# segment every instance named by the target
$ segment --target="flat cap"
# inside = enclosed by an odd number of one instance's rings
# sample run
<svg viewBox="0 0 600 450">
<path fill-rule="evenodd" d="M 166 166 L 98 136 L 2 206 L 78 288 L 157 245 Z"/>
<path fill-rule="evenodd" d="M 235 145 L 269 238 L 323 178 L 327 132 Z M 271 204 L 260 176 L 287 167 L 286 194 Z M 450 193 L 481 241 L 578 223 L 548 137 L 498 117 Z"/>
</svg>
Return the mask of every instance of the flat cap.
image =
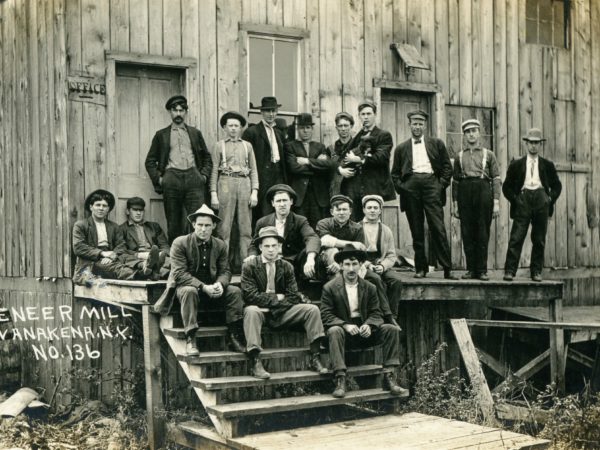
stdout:
<svg viewBox="0 0 600 450">
<path fill-rule="evenodd" d="M 409 120 L 413 118 L 419 118 L 423 120 L 428 120 L 429 116 L 428 113 L 422 110 L 414 110 L 407 113 L 407 117 Z"/>
<path fill-rule="evenodd" d="M 337 125 L 338 120 L 343 119 L 344 119 L 348 120 L 351 124 L 352 126 L 355 123 L 353 118 L 352 115 L 346 112 L 339 112 L 341 113 L 337 113 L 335 117 L 335 122 Z"/>
<path fill-rule="evenodd" d="M 470 129 L 475 128 L 481 128 L 481 126 L 480 122 L 476 119 L 468 119 L 463 122 L 461 126 L 462 130 L 463 133 Z"/>
<path fill-rule="evenodd" d="M 365 195 L 362 199 L 362 206 L 364 207 L 367 202 L 372 200 L 378 202 L 381 208 L 383 205 L 384 201 L 381 195 L 371 194 L 369 195 Z"/>
<path fill-rule="evenodd" d="M 373 102 L 366 100 L 365 100 L 358 105 L 358 112 L 361 112 L 363 108 L 370 107 L 372 108 L 374 113 L 378 112 L 377 111 L 377 107 L 374 102 Z"/>
<path fill-rule="evenodd" d="M 267 226 L 262 228 L 258 231 L 258 235 L 254 239 L 254 244 L 259 244 L 263 239 L 271 237 L 276 239 L 280 242 L 284 242 L 284 238 L 278 234 L 276 226 Z"/>
<path fill-rule="evenodd" d="M 277 192 L 287 192 L 295 202 L 297 195 L 293 188 L 286 184 L 276 184 L 269 188 L 265 194 L 268 201 L 272 201 L 272 200 L 274 196 Z"/>
<path fill-rule="evenodd" d="M 188 105 L 186 97 L 182 95 L 176 95 L 169 98 L 166 103 L 165 107 L 168 111 L 178 105 L 187 110 L 188 109 Z"/>
<path fill-rule="evenodd" d="M 241 127 L 245 126 L 247 122 L 245 118 L 239 113 L 235 111 L 228 111 L 221 116 L 220 121 L 220 126 L 223 128 L 226 124 L 228 119 L 236 119 L 240 121 Z"/>
<path fill-rule="evenodd" d="M 348 203 L 351 207 L 353 206 L 353 202 L 351 198 L 345 195 L 339 194 L 332 196 L 330 200 L 330 205 L 333 206 L 336 204 L 343 203 Z"/>
<path fill-rule="evenodd" d="M 139 197 L 132 197 L 128 199 L 126 204 L 126 208 L 129 209 L 133 207 L 138 207 L 144 209 L 145 207 L 145 200 Z"/>
</svg>

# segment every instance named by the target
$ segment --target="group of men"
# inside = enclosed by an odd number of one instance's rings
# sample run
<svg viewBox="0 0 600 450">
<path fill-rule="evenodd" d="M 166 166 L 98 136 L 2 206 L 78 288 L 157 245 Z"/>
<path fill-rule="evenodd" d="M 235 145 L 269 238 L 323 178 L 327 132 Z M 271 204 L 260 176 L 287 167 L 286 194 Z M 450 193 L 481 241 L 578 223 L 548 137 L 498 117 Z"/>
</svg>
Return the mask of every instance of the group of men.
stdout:
<svg viewBox="0 0 600 450">
<path fill-rule="evenodd" d="M 226 112 L 219 121 L 226 135 L 209 152 L 200 130 L 186 124 L 187 100 L 179 94 L 166 101 L 173 123 L 155 134 L 145 164 L 156 191 L 163 194 L 168 239 L 156 223 L 144 221 L 144 201 L 140 198 L 128 199 L 126 222 L 118 226 L 106 218 L 116 203 L 111 193 L 99 189 L 88 196 L 84 206 L 92 215 L 74 224 L 73 249 L 78 258 L 74 282 L 91 283 L 98 277 L 126 279 L 156 279 L 169 277 L 168 288 L 155 306 L 157 312 L 170 312 L 175 297 L 179 301 L 189 355 L 197 355 L 198 302 L 218 300 L 225 306 L 230 348 L 249 355 L 254 377 L 271 377 L 261 364 L 261 327 L 266 323 L 275 328 L 303 325 L 310 343 L 311 367 L 319 373 L 326 373 L 319 355 L 326 335 L 336 383 L 335 396 L 345 396 L 345 347 L 383 343 L 384 366 L 393 368 L 399 364 L 397 313 L 401 290 L 400 276 L 391 268 L 397 261 L 393 233 L 381 220 L 384 202 L 400 196 L 401 211 L 405 210 L 413 239 L 416 278 L 426 277 L 429 266 L 425 250 L 425 217 L 428 224 L 435 253 L 447 279 L 455 279 L 443 216 L 447 187 L 452 184 L 453 216 L 460 218 L 467 268 L 464 278 L 487 280 L 487 252 L 491 219 L 499 214 L 500 189 L 510 202 L 513 221 L 503 279 L 513 280 L 528 227 L 532 223 L 532 280 L 541 281 L 547 220 L 562 189 L 553 163 L 538 155 L 543 138 L 539 129 L 531 129 L 524 138 L 529 154 L 511 163 L 503 186 L 494 153 L 481 145 L 480 124 L 475 118 L 463 122 L 464 148 L 457 156 L 452 167 L 444 141 L 426 135 L 428 115 L 423 110 L 408 113 L 411 137 L 396 147 L 391 174 L 389 168 L 393 141 L 390 133 L 376 126 L 377 105 L 367 101 L 357 107 L 362 129 L 353 137 L 354 117 L 343 111 L 334 118 L 339 138 L 330 148 L 312 140 L 314 122 L 310 113 L 299 114 L 295 122 L 295 139 L 286 138 L 277 125 L 278 102 L 274 97 L 263 97 L 261 104 L 262 121 L 244 130 L 246 119 L 235 111 Z M 235 222 L 239 235 L 239 253 L 243 261 L 241 287 L 232 286 L 229 259 L 231 235 Z M 298 287 L 314 279 L 324 282 L 320 309 L 306 301 Z M 406 391 L 397 385 L 391 372 L 386 372 L 385 385 L 395 396 Z M 193 231 L 186 235 L 185 213 Z"/>
</svg>

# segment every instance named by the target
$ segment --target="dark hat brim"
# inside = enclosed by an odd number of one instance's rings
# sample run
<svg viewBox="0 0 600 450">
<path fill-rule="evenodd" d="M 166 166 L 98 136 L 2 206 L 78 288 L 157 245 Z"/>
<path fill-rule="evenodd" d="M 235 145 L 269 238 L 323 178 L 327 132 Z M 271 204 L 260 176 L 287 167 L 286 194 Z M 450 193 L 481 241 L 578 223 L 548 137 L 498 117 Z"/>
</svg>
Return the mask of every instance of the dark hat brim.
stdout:
<svg viewBox="0 0 600 450">
<path fill-rule="evenodd" d="M 188 102 L 186 97 L 182 95 L 176 95 L 168 99 L 164 107 L 168 110 L 172 109 L 175 104 L 185 104 L 187 108 L 187 106 Z"/>
<path fill-rule="evenodd" d="M 86 198 L 84 203 L 85 211 L 89 211 L 91 204 L 91 197 L 96 194 L 104 195 L 110 197 L 107 201 L 109 208 L 109 212 L 113 210 L 115 205 L 115 199 L 114 195 L 110 192 L 104 189 L 97 189 L 89 194 Z"/>
<path fill-rule="evenodd" d="M 341 264 L 344 259 L 355 258 L 362 263 L 362 262 L 366 261 L 366 257 L 367 255 L 365 251 L 356 249 L 351 250 L 344 250 L 340 251 L 334 255 L 334 259 L 336 263 Z"/>
<path fill-rule="evenodd" d="M 281 243 L 282 243 L 286 240 L 283 237 L 278 234 L 270 234 L 268 235 L 255 237 L 253 240 L 254 245 L 257 245 L 261 243 L 263 239 L 270 238 L 275 238 Z"/>
<path fill-rule="evenodd" d="M 291 196 L 294 201 L 298 198 L 296 193 L 290 186 L 282 184 L 278 184 L 273 186 L 267 190 L 266 194 L 266 198 L 269 202 L 273 200 L 274 195 L 278 192 L 287 192 Z"/>
<path fill-rule="evenodd" d="M 244 127 L 245 126 L 247 122 L 245 117 L 238 113 L 233 111 L 229 111 L 231 112 L 227 112 L 221 117 L 220 121 L 220 125 L 222 129 L 226 124 L 228 119 L 230 119 L 230 118 L 239 120 L 242 127 Z"/>
<path fill-rule="evenodd" d="M 526 136 L 522 138 L 523 141 L 532 142 L 543 142 L 548 140 L 544 138 L 530 138 Z"/>
<path fill-rule="evenodd" d="M 279 104 L 275 104 L 271 105 L 261 105 L 259 108 L 259 110 L 263 111 L 264 110 L 276 109 L 281 107 L 283 105 Z"/>
</svg>

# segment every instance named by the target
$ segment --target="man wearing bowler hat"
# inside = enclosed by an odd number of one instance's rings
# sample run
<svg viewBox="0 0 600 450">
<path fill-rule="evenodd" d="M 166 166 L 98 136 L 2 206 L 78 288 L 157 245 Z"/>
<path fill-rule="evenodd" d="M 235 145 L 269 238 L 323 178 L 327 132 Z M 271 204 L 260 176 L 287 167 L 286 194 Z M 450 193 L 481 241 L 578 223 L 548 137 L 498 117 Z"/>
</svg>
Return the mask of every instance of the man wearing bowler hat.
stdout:
<svg viewBox="0 0 600 450">
<path fill-rule="evenodd" d="M 329 150 L 322 144 L 312 140 L 314 122 L 311 113 L 301 113 L 296 120 L 296 140 L 285 143 L 285 155 L 289 184 L 298 194 L 294 206 L 297 213 L 307 218 L 311 226 L 315 227 L 318 221 L 327 216 L 327 207 L 329 203 L 329 192 L 332 173 L 337 168 L 337 164 L 333 161 Z"/>
<path fill-rule="evenodd" d="M 462 240 L 466 260 L 467 272 L 461 277 L 465 279 L 479 279 L 485 281 L 489 280 L 487 273 L 487 265 L 489 234 L 492 218 L 498 217 L 501 182 L 496 158 L 493 152 L 481 146 L 480 123 L 477 119 L 468 119 L 461 124 L 464 137 L 464 149 L 460 151 L 454 161 L 454 166 L 452 187 L 453 213 L 454 217 L 460 219 Z"/>
<path fill-rule="evenodd" d="M 220 124 L 226 134 L 226 138 L 217 142 L 211 154 L 213 164 L 210 182 L 211 207 L 219 212 L 221 219 L 217 228 L 218 233 L 229 248 L 232 226 L 235 218 L 239 235 L 239 253 L 242 260 L 246 258 L 251 239 L 252 230 L 251 226 L 251 210 L 257 205 L 259 184 L 255 157 L 252 144 L 240 138 L 243 128 L 246 124 L 246 119 L 239 113 L 231 111 L 224 113 L 220 120 Z"/>
<path fill-rule="evenodd" d="M 165 105 L 171 116 L 172 124 L 156 132 L 145 161 L 145 167 L 151 179 L 156 192 L 163 195 L 163 203 L 167 223 L 169 243 L 186 232 L 183 213 L 184 207 L 187 215 L 199 208 L 205 202 L 206 188 L 212 169 L 212 161 L 201 132 L 197 129 L 186 124 L 185 119 L 188 109 L 187 99 L 182 95 L 177 95 L 170 98 Z"/>
<path fill-rule="evenodd" d="M 452 174 L 452 167 L 446 147 L 442 140 L 424 135 L 429 114 L 420 110 L 407 113 L 411 134 L 411 138 L 397 146 L 395 150 L 392 177 L 396 190 L 400 196 L 400 208 L 406 213 L 412 236 L 415 259 L 416 278 L 424 278 L 428 270 L 428 263 L 425 251 L 425 240 L 424 221 L 426 217 L 432 239 L 433 245 L 437 258 L 444 270 L 444 279 L 456 279 L 451 270 L 451 253 L 444 222 L 443 208 L 446 202 L 446 188 L 450 185 Z"/>
<path fill-rule="evenodd" d="M 508 167 L 505 182 L 502 189 L 504 195 L 510 203 L 510 216 L 513 220 L 504 269 L 504 280 L 512 282 L 517 270 L 523 244 L 530 224 L 532 247 L 530 267 L 530 273 L 533 281 L 543 281 L 541 276 L 544 260 L 545 242 L 548 218 L 552 216 L 554 209 L 554 205 L 563 189 L 553 162 L 538 155 L 544 140 L 541 129 L 531 128 L 523 139 L 527 148 L 527 155 L 512 161 Z"/>
<path fill-rule="evenodd" d="M 259 183 L 258 203 L 253 212 L 253 225 L 260 218 L 272 212 L 272 206 L 265 194 L 272 185 L 286 182 L 286 170 L 284 160 L 283 138 L 276 125 L 277 113 L 280 106 L 275 97 L 263 97 L 260 108 L 262 116 L 261 122 L 248 128 L 243 134 L 242 138 L 252 144 L 256 159 Z"/>
</svg>

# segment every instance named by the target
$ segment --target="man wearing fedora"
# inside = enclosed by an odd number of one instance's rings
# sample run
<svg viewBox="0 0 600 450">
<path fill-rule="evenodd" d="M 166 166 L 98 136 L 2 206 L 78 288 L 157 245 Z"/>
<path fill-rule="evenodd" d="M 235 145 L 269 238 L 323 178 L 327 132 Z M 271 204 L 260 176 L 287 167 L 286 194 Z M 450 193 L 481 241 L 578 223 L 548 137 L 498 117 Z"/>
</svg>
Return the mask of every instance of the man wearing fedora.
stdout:
<svg viewBox="0 0 600 450">
<path fill-rule="evenodd" d="M 394 371 L 399 365 L 399 334 L 396 326 L 383 323 L 375 288 L 372 284 L 361 279 L 358 274 L 361 265 L 366 259 L 366 253 L 349 244 L 335 255 L 335 261 L 340 265 L 342 276 L 336 277 L 324 286 L 321 299 L 321 314 L 329 341 L 329 351 L 335 382 L 334 397 L 344 397 L 346 392 L 346 377 L 345 348 L 350 347 L 365 348 L 381 343 L 383 352 L 383 367 L 391 369 L 384 374 L 384 388 L 396 396 L 407 396 L 409 392 L 396 384 Z"/>
<path fill-rule="evenodd" d="M 123 264 L 119 257 L 125 252 L 125 242 L 117 224 L 107 218 L 115 205 L 115 199 L 113 194 L 103 189 L 98 189 L 89 194 L 85 201 L 85 210 L 91 213 L 87 219 L 82 219 L 76 222 L 73 228 L 72 237 L 73 253 L 77 257 L 73 279 L 73 283 L 91 286 L 98 277 L 113 279 L 133 279 L 138 275 L 137 271 Z M 145 275 L 151 274 L 152 270 L 146 270 Z"/>
<path fill-rule="evenodd" d="M 524 241 L 530 224 L 532 247 L 530 267 L 530 273 L 533 281 L 542 281 L 541 275 L 544 262 L 545 241 L 547 228 L 548 218 L 552 216 L 554 209 L 554 205 L 563 189 L 553 162 L 538 155 L 544 140 L 541 129 L 531 128 L 523 139 L 527 148 L 527 155 L 512 161 L 508 167 L 505 181 L 502 188 L 504 195 L 510 203 L 510 216 L 513 220 L 504 269 L 504 280 L 512 281 L 516 273 Z"/>
<path fill-rule="evenodd" d="M 238 287 L 230 285 L 231 275 L 228 258 L 228 249 L 223 240 L 212 236 L 213 231 L 220 219 L 208 206 L 203 205 L 188 217 L 194 231 L 188 235 L 177 237 L 171 247 L 171 276 L 169 280 L 169 286 L 154 306 L 154 310 L 162 314 L 168 314 L 172 306 L 174 290 L 180 302 L 182 319 L 186 337 L 186 353 L 190 356 L 199 355 L 195 337 L 198 326 L 198 301 L 217 301 L 224 304 L 229 344 L 233 351 L 244 352 L 242 329 L 243 311 L 243 303 L 241 291 Z"/>
<path fill-rule="evenodd" d="M 489 280 L 487 272 L 488 245 L 492 218 L 497 218 L 499 214 L 499 204 L 501 188 L 501 181 L 496 157 L 492 151 L 481 146 L 480 123 L 477 119 L 468 119 L 462 123 L 465 147 L 458 154 L 454 161 L 453 180 L 452 184 L 453 216 L 461 221 L 461 231 L 467 271 L 461 278 L 466 279 L 479 279 L 485 281 Z"/>
<path fill-rule="evenodd" d="M 422 278 L 426 276 L 429 266 L 425 250 L 425 235 L 424 222 L 426 217 L 432 239 L 432 243 L 438 260 L 444 271 L 444 279 L 456 279 L 451 270 L 452 263 L 450 247 L 444 223 L 443 208 L 446 202 L 446 188 L 450 185 L 452 174 L 452 166 L 444 141 L 424 135 L 429 114 L 420 110 L 407 113 L 411 134 L 410 138 L 396 147 L 391 175 L 396 189 L 400 197 L 400 207 L 406 214 L 413 240 L 413 247 L 415 255 L 415 278 Z"/>
<path fill-rule="evenodd" d="M 244 315 L 244 330 L 247 341 L 247 350 L 252 362 L 252 373 L 254 377 L 266 379 L 271 375 L 265 371 L 260 360 L 261 344 L 261 329 L 265 322 L 275 329 L 279 329 L 295 326 L 303 326 L 310 344 L 311 368 L 322 374 L 327 372 L 320 360 L 320 344 L 324 337 L 324 332 L 319 309 L 316 305 L 302 303 L 294 274 L 294 269 L 290 263 L 279 257 L 284 240 L 274 226 L 267 226 L 260 229 L 253 243 L 260 249 L 260 254 L 249 258 L 243 265 L 241 284 L 245 304 Z"/>
<path fill-rule="evenodd" d="M 252 227 L 251 222 L 251 210 L 257 205 L 259 184 L 256 162 L 252 144 L 240 138 L 243 128 L 246 124 L 246 119 L 239 113 L 231 111 L 224 113 L 220 120 L 220 124 L 226 134 L 225 139 L 219 140 L 214 147 L 211 153 L 213 165 L 210 181 L 211 207 L 219 212 L 221 218 L 216 231 L 230 249 L 230 240 L 233 222 L 235 217 L 239 234 L 239 252 L 241 261 L 246 258 L 248 249 L 251 242 Z"/>
<path fill-rule="evenodd" d="M 297 198 L 297 194 L 290 186 L 283 184 L 278 184 L 271 187 L 266 193 L 266 197 L 276 211 L 259 219 L 254 229 L 254 239 L 258 236 L 261 229 L 268 226 L 274 227 L 279 235 L 284 240 L 282 246 L 282 257 L 293 265 L 297 277 L 307 279 L 314 278 L 315 272 L 316 257 L 320 250 L 320 239 L 304 216 L 291 212 L 291 208 Z M 250 246 L 248 259 L 260 252 L 254 241 Z"/>
<path fill-rule="evenodd" d="M 260 218 L 272 212 L 272 205 L 265 194 L 272 185 L 286 182 L 286 169 L 284 161 L 284 151 L 283 144 L 284 140 L 276 125 L 277 113 L 280 106 L 275 97 L 263 97 L 260 108 L 262 116 L 261 122 L 253 126 L 247 128 L 243 134 L 242 139 L 251 143 L 255 153 L 259 182 L 258 203 L 253 212 L 253 225 Z"/>
<path fill-rule="evenodd" d="M 171 116 L 172 122 L 169 126 L 156 132 L 145 161 L 145 167 L 151 179 L 156 192 L 163 195 L 163 204 L 167 223 L 169 243 L 186 232 L 183 216 L 183 209 L 187 215 L 198 209 L 205 202 L 206 188 L 212 169 L 212 161 L 201 132 L 197 129 L 186 124 L 185 119 L 188 109 L 187 99 L 182 95 L 177 95 L 170 98 L 165 105 Z"/>
<path fill-rule="evenodd" d="M 359 116 L 362 126 L 361 130 L 356 134 L 348 145 L 350 151 L 341 159 L 339 172 L 345 177 L 341 184 L 340 192 L 353 200 L 354 204 L 360 204 L 362 197 L 369 194 L 377 194 L 382 196 L 385 201 L 395 200 L 396 196 L 390 174 L 389 168 L 391 151 L 393 146 L 393 140 L 390 133 L 376 126 L 377 112 L 377 107 L 373 102 L 364 101 L 358 105 Z M 359 221 L 364 217 L 361 208 L 354 208 L 352 220 Z"/>
<path fill-rule="evenodd" d="M 311 113 L 301 113 L 296 120 L 296 139 L 285 144 L 285 155 L 289 184 L 297 194 L 294 206 L 297 213 L 307 218 L 310 225 L 314 228 L 318 221 L 327 216 L 327 207 L 329 203 L 329 192 L 332 173 L 337 168 L 337 164 L 332 160 L 329 150 L 322 144 L 312 140 L 314 122 Z"/>
<path fill-rule="evenodd" d="M 352 129 L 355 122 L 353 116 L 346 112 L 341 112 L 336 114 L 335 119 L 336 130 L 338 134 L 338 138 L 329 148 L 330 153 L 334 162 L 338 164 L 337 170 L 334 170 L 330 187 L 330 196 L 334 196 L 341 193 L 341 185 L 344 179 L 354 176 L 357 164 L 348 162 L 343 162 L 350 150 L 349 146 L 353 138 Z"/>
</svg>

